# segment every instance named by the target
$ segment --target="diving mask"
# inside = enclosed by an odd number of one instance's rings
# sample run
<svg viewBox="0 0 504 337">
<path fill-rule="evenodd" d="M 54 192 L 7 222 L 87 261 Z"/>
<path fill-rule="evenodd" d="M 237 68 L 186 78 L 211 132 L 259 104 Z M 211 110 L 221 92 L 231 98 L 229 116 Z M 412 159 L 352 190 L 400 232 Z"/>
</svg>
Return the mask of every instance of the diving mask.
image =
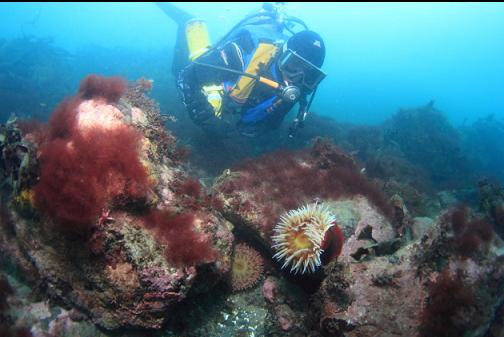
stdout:
<svg viewBox="0 0 504 337">
<path fill-rule="evenodd" d="M 327 76 L 321 69 L 302 57 L 291 49 L 287 49 L 283 54 L 279 62 L 279 69 L 288 79 L 290 81 L 298 85 L 302 85 L 309 90 L 315 89 L 320 82 Z"/>
</svg>

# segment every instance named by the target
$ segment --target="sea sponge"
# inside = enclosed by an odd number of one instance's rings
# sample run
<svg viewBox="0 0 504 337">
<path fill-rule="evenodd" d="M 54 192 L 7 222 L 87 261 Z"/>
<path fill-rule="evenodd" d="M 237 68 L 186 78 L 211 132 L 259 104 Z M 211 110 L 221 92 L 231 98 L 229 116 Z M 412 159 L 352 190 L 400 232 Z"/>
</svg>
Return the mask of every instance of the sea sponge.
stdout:
<svg viewBox="0 0 504 337">
<path fill-rule="evenodd" d="M 250 288 L 256 284 L 260 278 L 263 272 L 263 259 L 257 251 L 245 244 L 238 244 L 235 248 L 231 274 L 231 281 L 233 292 Z"/>
<path fill-rule="evenodd" d="M 315 272 L 317 268 L 321 265 L 321 255 L 325 249 L 333 245 L 331 236 L 335 235 L 337 249 L 331 253 L 336 256 L 340 254 L 343 238 L 343 236 L 340 230 L 334 231 L 330 230 L 335 224 L 336 218 L 325 205 L 318 203 L 313 203 L 287 212 L 281 216 L 280 221 L 275 227 L 272 239 L 274 243 L 273 247 L 276 251 L 274 258 L 280 261 L 285 259 L 282 269 L 291 264 L 291 272 L 298 273 Z"/>
</svg>

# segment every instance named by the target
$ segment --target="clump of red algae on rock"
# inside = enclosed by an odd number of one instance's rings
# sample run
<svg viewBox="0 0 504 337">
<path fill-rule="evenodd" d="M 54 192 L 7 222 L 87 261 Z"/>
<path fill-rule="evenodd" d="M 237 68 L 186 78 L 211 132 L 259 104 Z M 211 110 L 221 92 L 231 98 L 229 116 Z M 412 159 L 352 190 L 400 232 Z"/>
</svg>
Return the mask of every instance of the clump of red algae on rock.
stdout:
<svg viewBox="0 0 504 337">
<path fill-rule="evenodd" d="M 502 243 L 496 238 L 486 241 L 488 232 L 480 226 L 472 226 L 482 220 L 471 216 L 469 209 L 460 208 L 450 210 L 439 216 L 433 226 L 420 238 L 408 242 L 393 253 L 382 255 L 371 254 L 357 261 L 344 253 L 359 241 L 369 241 L 369 236 L 361 235 L 349 240 L 339 261 L 330 263 L 325 269 L 327 276 L 314 296 L 310 308 L 310 316 L 307 324 L 324 336 L 365 336 L 389 335 L 412 336 L 457 336 L 464 332 L 478 333 L 486 330 L 504 298 L 502 291 L 504 283 L 504 265 L 498 262 Z M 372 232 L 372 237 L 380 236 L 379 225 Z M 477 241 L 478 245 L 466 244 Z"/>
<path fill-rule="evenodd" d="M 13 263 L 20 266 L 31 266 L 46 294 L 67 307 L 78 307 L 89 320 L 106 329 L 131 328 L 160 329 L 178 304 L 184 300 L 197 283 L 199 291 L 206 291 L 222 278 L 230 268 L 233 237 L 231 231 L 232 225 L 215 212 L 202 198 L 191 204 L 202 206 L 188 209 L 177 197 L 176 186 L 189 179 L 174 137 L 164 129 L 159 109 L 145 94 L 145 83 L 129 84 L 117 78 L 108 79 L 93 75 L 82 82 L 79 93 L 63 102 L 55 111 L 42 137 L 26 137 L 37 140 L 33 146 L 38 148 L 40 169 L 38 182 L 10 195 L 7 201 L 14 228 L 7 234 L 0 229 L 0 252 L 12 252 Z M 16 199 L 23 200 L 36 216 L 25 217 L 17 210 Z M 180 234 L 189 239 L 180 244 L 174 239 Z"/>
<path fill-rule="evenodd" d="M 126 89 L 126 82 L 119 78 L 106 79 L 95 75 L 91 75 L 82 81 L 78 95 L 60 104 L 50 119 L 45 138 L 39 146 L 40 175 L 37 183 L 33 188 L 35 206 L 43 215 L 47 216 L 58 229 L 86 235 L 103 210 L 119 206 L 125 201 L 145 198 L 149 186 L 147 169 L 142 163 L 140 157 L 142 134 L 132 126 L 124 123 L 122 112 L 115 106 L 109 103 L 117 102 Z"/>
<path fill-rule="evenodd" d="M 324 140 L 317 139 L 311 149 L 290 152 L 282 151 L 247 160 L 233 168 L 224 172 L 216 181 L 214 188 L 224 202 L 223 214 L 237 226 L 237 230 L 256 239 L 267 248 L 272 247 L 278 248 L 279 257 L 288 259 L 284 246 L 277 246 L 284 237 L 281 229 L 286 228 L 282 223 L 281 217 L 307 205 L 322 203 L 337 217 L 339 211 L 335 212 L 331 203 L 342 200 L 365 198 L 369 206 L 376 209 L 387 218 L 392 218 L 392 209 L 385 198 L 374 184 L 368 180 L 351 157 Z M 342 238 L 350 236 L 353 228 L 342 228 L 343 232 L 336 231 L 340 227 L 327 225 L 316 234 L 319 238 L 314 247 L 322 245 L 321 239 L 327 239 L 328 242 L 333 241 L 333 257 L 339 255 Z M 298 267 L 307 263 L 306 270 L 312 271 L 319 265 L 320 249 L 317 247 L 312 266 L 309 259 L 304 258 L 296 261 L 291 267 Z M 327 230 L 330 226 L 335 231 Z M 325 238 L 326 232 L 330 237 Z M 302 245 L 301 249 L 307 248 Z"/>
<path fill-rule="evenodd" d="M 306 272 L 301 276 L 284 274 L 292 283 L 284 288 L 287 293 L 299 285 L 301 293 L 290 297 L 304 298 L 305 294 L 315 292 L 323 278 L 336 258 L 349 263 L 375 255 L 384 255 L 392 249 L 384 247 L 395 239 L 396 233 L 390 221 L 393 213 L 386 199 L 372 182 L 368 180 L 352 157 L 325 141 L 318 139 L 311 148 L 299 151 L 281 151 L 246 161 L 224 172 L 216 181 L 214 186 L 224 203 L 223 214 L 236 225 L 235 235 L 250 239 L 281 260 L 278 267 L 286 263 L 293 272 Z M 319 326 L 308 326 L 307 317 L 312 317 L 311 313 L 305 313 L 309 303 L 306 299 L 301 305 L 294 305 L 292 301 L 277 301 L 266 286 L 265 291 L 271 303 L 268 307 L 269 315 L 275 321 L 270 330 L 282 333 L 317 331 Z M 301 216 L 303 209 L 323 211 L 321 217 Z M 354 257 L 359 250 L 367 251 L 358 257 Z M 292 227 L 286 225 L 297 219 Z M 318 307 L 314 312 L 321 313 Z"/>
<path fill-rule="evenodd" d="M 458 322 L 455 328 L 466 326 L 473 331 L 480 331 L 491 323 L 493 311 L 497 311 L 503 299 L 504 267 L 499 261 L 499 248 L 502 244 L 481 219 L 470 216 L 470 212 L 458 211 L 440 216 L 420 235 L 411 238 L 398 232 L 393 220 L 392 209 L 376 187 L 362 174 L 351 157 L 340 152 L 325 143 L 318 143 L 313 151 L 287 152 L 264 156 L 244 163 L 224 172 L 216 181 L 216 188 L 224 199 L 224 215 L 236 224 L 237 234 L 254 239 L 266 248 L 274 246 L 274 242 L 283 240 L 284 236 L 278 237 L 274 229 L 281 220 L 281 216 L 304 205 L 322 203 L 335 217 L 345 239 L 340 255 L 317 269 L 323 271 L 321 282 L 302 309 L 289 306 L 291 310 L 283 310 L 277 299 L 278 289 L 268 277 L 263 289 L 272 323 L 280 331 L 292 331 L 292 322 L 305 332 L 310 330 L 315 335 L 327 336 L 366 337 L 385 335 L 417 336 L 423 327 L 429 329 L 421 317 L 430 317 L 425 310 L 430 298 L 435 296 L 435 284 L 444 268 L 448 266 L 451 278 L 463 286 L 461 293 L 475 294 L 476 302 L 471 305 L 470 311 L 476 308 L 480 313 L 470 325 L 467 321 Z M 453 310 L 443 310 L 457 317 L 465 311 L 459 306 Z M 303 284 L 301 280 L 289 277 L 296 284 Z M 305 245 L 310 240 L 300 240 L 300 246 Z"/>
<path fill-rule="evenodd" d="M 475 327 L 471 325 L 477 320 L 475 316 L 477 313 L 477 301 L 470 285 L 464 284 L 462 277 L 459 275 L 452 275 L 448 268 L 438 275 L 435 281 L 429 283 L 428 287 L 429 291 L 429 299 L 421 313 L 420 337 L 435 336 L 459 336 Z"/>
</svg>

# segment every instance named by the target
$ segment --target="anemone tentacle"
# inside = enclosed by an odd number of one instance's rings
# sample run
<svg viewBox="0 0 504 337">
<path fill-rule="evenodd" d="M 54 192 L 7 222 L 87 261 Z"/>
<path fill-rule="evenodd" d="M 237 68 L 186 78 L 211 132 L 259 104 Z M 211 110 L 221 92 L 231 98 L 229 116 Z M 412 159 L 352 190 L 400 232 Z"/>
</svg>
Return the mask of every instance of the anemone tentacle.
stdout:
<svg viewBox="0 0 504 337">
<path fill-rule="evenodd" d="M 273 243 L 272 247 L 276 252 L 273 257 L 279 261 L 283 261 L 282 269 L 291 266 L 291 272 L 304 274 L 308 271 L 313 272 L 321 265 L 320 255 L 323 253 L 322 245 L 326 233 L 335 223 L 336 219 L 327 206 L 319 203 L 315 203 L 302 206 L 300 208 L 288 211 L 281 216 L 279 223 L 274 227 L 272 239 Z"/>
</svg>

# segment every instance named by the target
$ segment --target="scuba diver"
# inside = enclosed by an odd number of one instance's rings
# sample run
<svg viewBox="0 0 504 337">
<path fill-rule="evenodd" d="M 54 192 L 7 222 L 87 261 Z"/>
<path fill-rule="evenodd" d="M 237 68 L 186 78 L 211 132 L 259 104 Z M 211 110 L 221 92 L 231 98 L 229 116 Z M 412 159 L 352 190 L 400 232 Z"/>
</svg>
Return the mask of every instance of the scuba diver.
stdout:
<svg viewBox="0 0 504 337">
<path fill-rule="evenodd" d="M 237 129 L 240 134 L 252 137 L 279 127 L 285 116 L 295 105 L 299 104 L 298 112 L 289 129 L 289 136 L 293 137 L 298 129 L 302 126 L 314 97 L 318 84 L 327 76 L 321 69 L 325 56 L 325 47 L 322 38 L 316 33 L 308 29 L 304 22 L 299 19 L 285 15 L 283 3 L 265 3 L 261 10 L 244 18 L 215 44 L 211 46 L 207 28 L 205 23 L 169 3 L 157 3 L 160 9 L 177 23 L 178 30 L 172 69 L 185 107 L 193 122 L 209 132 L 220 134 L 228 134 Z"/>
</svg>

